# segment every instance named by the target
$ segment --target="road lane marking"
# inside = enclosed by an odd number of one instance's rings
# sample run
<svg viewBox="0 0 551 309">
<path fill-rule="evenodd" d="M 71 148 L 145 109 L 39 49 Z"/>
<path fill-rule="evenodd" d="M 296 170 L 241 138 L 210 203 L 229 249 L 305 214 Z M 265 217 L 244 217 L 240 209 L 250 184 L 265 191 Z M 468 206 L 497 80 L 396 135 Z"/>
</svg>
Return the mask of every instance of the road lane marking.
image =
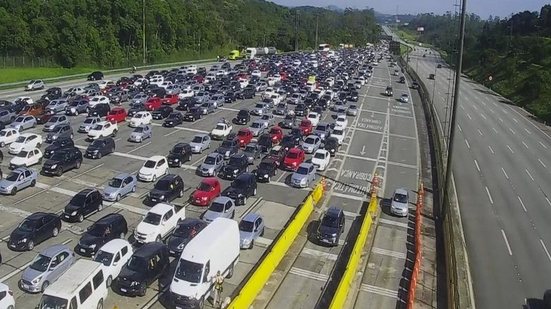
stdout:
<svg viewBox="0 0 551 309">
<path fill-rule="evenodd" d="M 384 219 L 386 218 L 381 218 L 380 220 L 379 218 L 379 223 L 381 223 L 391 225 L 408 229 L 409 227 L 407 223 L 399 222 L 394 220 Z"/>
<path fill-rule="evenodd" d="M 479 165 L 476 159 L 474 159 L 474 162 L 477 169 L 480 174 L 481 171 Z"/>
<path fill-rule="evenodd" d="M 399 252 L 385 249 L 376 247 L 373 247 L 372 250 L 373 253 L 378 253 L 376 254 L 384 255 L 400 259 L 406 259 L 406 254 L 402 252 Z"/>
<path fill-rule="evenodd" d="M 493 204 L 494 204 L 491 194 L 488 187 L 487 186 L 485 187 L 490 203 Z"/>
<path fill-rule="evenodd" d="M 174 129 L 186 131 L 201 133 L 207 134 L 211 132 L 203 130 L 202 130 L 185 127 L 177 126 L 173 127 L 173 129 Z M 152 126 L 163 127 L 163 125 L 158 123 L 151 123 Z"/>
<path fill-rule="evenodd" d="M 531 131 L 526 128 L 523 129 L 527 132 L 527 133 L 531 135 L 532 134 Z"/>
<path fill-rule="evenodd" d="M 517 119 L 516 118 L 512 118 L 514 122 L 518 124 L 519 123 Z"/>
<path fill-rule="evenodd" d="M 512 256 L 512 251 L 510 246 L 506 235 L 503 229 L 501 229 L 501 231 L 503 238 L 505 242 L 510 256 Z"/>
<path fill-rule="evenodd" d="M 470 119 L 468 120 L 472 120 L 472 118 L 469 113 L 466 113 L 466 116 Z"/>
<path fill-rule="evenodd" d="M 336 261 L 338 257 L 338 255 L 313 249 L 305 247 L 301 252 L 301 254 L 306 254 L 304 255 L 312 256 L 318 258 L 322 258 L 333 261 Z"/>
<path fill-rule="evenodd" d="M 347 199 L 359 201 L 364 201 L 364 198 L 359 196 L 355 196 L 353 195 L 340 193 L 336 192 L 332 192 L 329 196 L 337 197 Z"/>
<path fill-rule="evenodd" d="M 548 147 L 540 141 L 538 143 L 543 147 L 546 149 L 548 149 Z"/>
<path fill-rule="evenodd" d="M 526 168 L 525 170 L 528 175 L 532 180 L 532 181 L 536 181 L 535 180 L 531 174 Z"/>
<path fill-rule="evenodd" d="M 460 125 L 458 124 L 457 126 L 460 132 L 462 132 L 462 129 Z"/>
<path fill-rule="evenodd" d="M 551 261 L 551 256 L 547 248 L 542 239 L 540 239 L 540 242 L 543 248 L 544 249 L 547 256 L 550 261 Z"/>
<path fill-rule="evenodd" d="M 398 293 L 399 292 L 388 289 L 366 284 L 365 283 L 361 285 L 360 290 L 370 293 L 377 294 L 382 296 L 386 296 L 392 298 L 398 298 Z"/>
<path fill-rule="evenodd" d="M 493 126 L 492 129 L 495 133 L 499 133 L 498 132 Z"/>
<path fill-rule="evenodd" d="M 514 152 L 510 146 L 508 145 L 506 145 L 506 146 L 513 155 L 514 153 Z"/>
<path fill-rule="evenodd" d="M 509 177 L 507 173 L 506 172 L 503 167 L 501 169 L 506 179 L 509 180 Z"/>
<path fill-rule="evenodd" d="M 545 197 L 546 200 L 549 205 L 551 206 L 551 199 L 550 201 L 548 197 Z"/>
<path fill-rule="evenodd" d="M 322 274 L 315 272 L 295 267 L 292 267 L 289 272 L 289 273 L 303 277 L 309 279 L 313 279 L 319 281 L 325 282 L 329 279 L 328 275 Z"/>
<path fill-rule="evenodd" d="M 495 153 L 491 146 L 488 146 L 489 149 L 492 154 L 496 154 Z"/>
<path fill-rule="evenodd" d="M 499 119 L 499 121 L 503 123 L 504 122 L 502 118 L 501 117 L 497 118 Z"/>
<path fill-rule="evenodd" d="M 470 149 L 470 145 L 467 139 L 464 140 L 468 148 Z"/>
<path fill-rule="evenodd" d="M 514 136 L 516 133 L 513 129 L 509 127 L 509 130 Z"/>
<path fill-rule="evenodd" d="M 529 147 L 523 140 L 522 143 L 525 147 L 525 148 L 529 149 Z"/>
<path fill-rule="evenodd" d="M 538 157 L 538 162 L 545 168 L 547 168 L 545 163 L 539 158 Z"/>
<path fill-rule="evenodd" d="M 485 120 L 487 120 L 486 116 L 482 113 L 479 115 Z"/>
<path fill-rule="evenodd" d="M 481 130 L 479 129 L 478 128 L 478 132 L 480 136 L 483 136 L 483 134 Z"/>
<path fill-rule="evenodd" d="M 150 141 L 146 143 L 127 152 L 127 154 L 129 154 L 142 148 L 147 146 L 151 144 L 151 141 Z M 176 130 L 175 132 L 177 132 Z"/>
<path fill-rule="evenodd" d="M 524 211 L 527 212 L 527 210 L 520 196 L 517 196 L 518 199 Z"/>
</svg>

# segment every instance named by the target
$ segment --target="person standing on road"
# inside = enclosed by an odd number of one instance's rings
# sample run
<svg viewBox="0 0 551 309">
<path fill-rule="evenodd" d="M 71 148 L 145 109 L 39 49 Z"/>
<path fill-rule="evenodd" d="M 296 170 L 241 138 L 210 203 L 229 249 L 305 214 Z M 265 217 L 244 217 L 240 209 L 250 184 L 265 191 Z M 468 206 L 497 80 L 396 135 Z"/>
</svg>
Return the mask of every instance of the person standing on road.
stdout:
<svg viewBox="0 0 551 309">
<path fill-rule="evenodd" d="M 215 291 L 214 300 L 213 304 L 215 308 L 218 308 L 221 300 L 221 294 L 223 290 L 224 277 L 221 275 L 220 271 L 216 271 L 218 272 L 214 278 L 214 287 Z"/>
</svg>

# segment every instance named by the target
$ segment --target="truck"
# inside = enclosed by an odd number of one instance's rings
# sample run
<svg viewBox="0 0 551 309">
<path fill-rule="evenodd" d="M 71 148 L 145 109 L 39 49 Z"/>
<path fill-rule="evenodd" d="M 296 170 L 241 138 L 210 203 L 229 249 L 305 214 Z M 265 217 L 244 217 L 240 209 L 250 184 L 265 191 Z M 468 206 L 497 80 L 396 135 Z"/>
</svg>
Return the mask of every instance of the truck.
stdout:
<svg viewBox="0 0 551 309">
<path fill-rule="evenodd" d="M 228 55 L 228 60 L 237 60 L 243 58 L 243 53 L 238 50 L 231 50 Z"/>
<path fill-rule="evenodd" d="M 166 203 L 159 203 L 152 207 L 143 218 L 141 222 L 136 227 L 134 231 L 134 237 L 138 243 L 160 242 L 163 238 L 167 236 L 176 228 L 177 224 L 185 219 L 185 209 L 186 208 Z"/>
<path fill-rule="evenodd" d="M 250 47 L 245 49 L 245 58 L 249 59 L 253 59 L 256 57 L 266 55 L 273 55 L 277 54 L 277 49 L 274 47 Z"/>
<path fill-rule="evenodd" d="M 212 129 L 211 134 L 211 138 L 214 140 L 220 140 L 228 136 L 231 132 L 233 128 L 233 126 L 227 122 L 222 122 L 217 123 L 215 127 L 215 128 Z"/>
</svg>

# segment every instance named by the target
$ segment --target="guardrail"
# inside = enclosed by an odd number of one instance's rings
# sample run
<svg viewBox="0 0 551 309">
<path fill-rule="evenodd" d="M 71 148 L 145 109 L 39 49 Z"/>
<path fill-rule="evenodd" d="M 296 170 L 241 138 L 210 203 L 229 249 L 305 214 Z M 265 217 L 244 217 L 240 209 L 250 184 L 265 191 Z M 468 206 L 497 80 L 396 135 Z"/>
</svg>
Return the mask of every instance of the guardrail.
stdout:
<svg viewBox="0 0 551 309">
<path fill-rule="evenodd" d="M 422 247 L 421 229 L 422 221 L 422 211 L 424 203 L 424 187 L 422 182 L 420 182 L 416 204 L 415 231 L 415 256 L 414 265 L 409 283 L 407 305 L 407 309 L 413 309 L 414 307 L 417 279 L 419 271 L 421 265 L 422 251 L 421 253 Z"/>
<path fill-rule="evenodd" d="M 240 309 L 249 308 L 287 252 L 312 213 L 315 205 L 320 201 L 323 196 L 325 188 L 325 181 L 323 178 L 315 187 L 293 214 L 291 218 L 275 240 L 273 242 L 261 259 L 239 291 L 227 308 L 236 309 Z"/>
</svg>

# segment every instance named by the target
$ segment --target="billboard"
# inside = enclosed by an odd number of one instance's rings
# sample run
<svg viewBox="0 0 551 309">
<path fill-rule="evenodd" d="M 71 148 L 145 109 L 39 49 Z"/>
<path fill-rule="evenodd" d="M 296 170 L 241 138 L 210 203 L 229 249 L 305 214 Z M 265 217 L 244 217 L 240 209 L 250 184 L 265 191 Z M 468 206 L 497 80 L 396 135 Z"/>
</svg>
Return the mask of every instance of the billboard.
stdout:
<svg viewBox="0 0 551 309">
<path fill-rule="evenodd" d="M 417 32 L 424 32 L 424 27 L 417 27 Z"/>
</svg>

